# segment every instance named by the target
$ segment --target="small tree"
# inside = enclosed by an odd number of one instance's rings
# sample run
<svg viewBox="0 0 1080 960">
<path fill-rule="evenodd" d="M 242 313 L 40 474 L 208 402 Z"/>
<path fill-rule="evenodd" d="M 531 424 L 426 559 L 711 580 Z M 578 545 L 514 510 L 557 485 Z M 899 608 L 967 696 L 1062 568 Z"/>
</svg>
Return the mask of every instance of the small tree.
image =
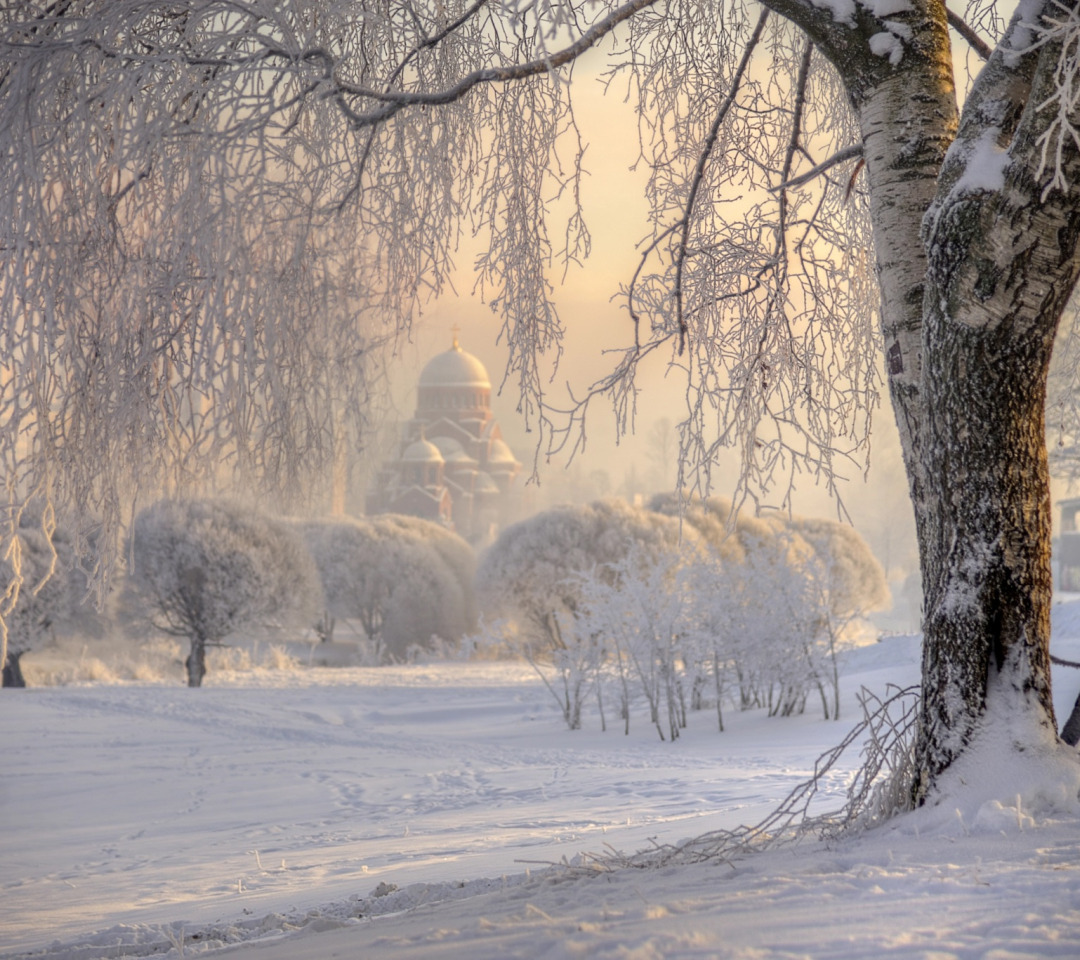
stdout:
<svg viewBox="0 0 1080 960">
<path fill-rule="evenodd" d="M 837 653 L 844 642 L 848 640 L 851 625 L 871 612 L 887 608 L 890 598 L 883 568 L 864 540 L 852 526 L 826 519 L 793 517 L 788 522 L 788 527 L 809 544 L 813 554 L 803 564 L 801 602 L 814 625 L 814 645 L 823 657 L 824 684 L 832 690 L 832 718 L 838 720 L 840 707 Z M 823 687 L 819 684 L 826 718 L 830 711 Z"/>
<path fill-rule="evenodd" d="M 312 609 L 317 609 L 320 596 L 317 572 L 303 543 L 286 525 L 237 504 L 208 500 L 163 500 L 137 514 L 131 536 L 131 583 L 148 603 L 152 624 L 162 631 L 191 640 L 186 665 L 188 686 L 199 687 L 206 675 L 206 646 L 220 644 L 238 629 L 262 621 L 310 622 Z"/>
<path fill-rule="evenodd" d="M 632 686 L 639 688 L 648 706 L 650 719 L 662 741 L 666 734 L 673 742 L 687 723 L 687 699 L 685 685 L 696 604 L 686 570 L 703 559 L 698 551 L 674 549 L 657 553 L 632 544 L 623 557 L 607 566 L 606 570 L 595 569 L 576 577 L 581 600 L 574 618 L 578 634 L 587 638 L 598 654 L 599 663 L 615 674 L 624 732 L 628 732 Z"/>
<path fill-rule="evenodd" d="M 583 586 L 595 576 L 612 583 L 618 575 L 618 563 L 630 554 L 655 559 L 680 543 L 680 522 L 614 499 L 552 508 L 507 528 L 481 558 L 477 573 L 477 592 L 483 611 L 494 620 L 501 639 L 530 662 L 556 698 L 571 729 L 580 727 L 580 707 L 591 690 L 607 655 L 604 646 L 608 639 L 579 624 Z"/>
<path fill-rule="evenodd" d="M 462 539 L 435 524 L 389 514 L 363 520 L 304 523 L 303 533 L 320 574 L 329 614 L 339 618 L 358 621 L 379 659 L 404 660 L 412 647 L 429 645 L 433 636 L 455 643 L 473 625 L 475 604 L 471 582 L 472 550 Z"/>
</svg>

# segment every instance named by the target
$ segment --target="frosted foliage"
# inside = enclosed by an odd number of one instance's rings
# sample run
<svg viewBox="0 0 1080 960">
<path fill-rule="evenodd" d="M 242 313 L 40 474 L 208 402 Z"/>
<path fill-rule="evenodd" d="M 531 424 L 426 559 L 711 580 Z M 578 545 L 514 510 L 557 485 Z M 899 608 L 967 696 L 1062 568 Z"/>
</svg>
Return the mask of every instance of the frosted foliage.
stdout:
<svg viewBox="0 0 1080 960">
<path fill-rule="evenodd" d="M 574 639 L 595 653 L 587 665 L 594 673 L 603 724 L 605 702 L 614 704 L 625 731 L 629 731 L 631 712 L 636 702 L 644 701 L 649 719 L 661 739 L 675 740 L 686 725 L 691 694 L 687 668 L 692 663 L 687 641 L 692 631 L 694 606 L 685 572 L 688 564 L 700 559 L 699 553 L 673 550 L 653 554 L 634 544 L 619 561 L 582 573 L 576 578 L 581 601 L 574 617 Z M 609 689 L 605 697 L 600 687 Z"/>
<path fill-rule="evenodd" d="M 55 541 L 47 526 L 22 525 L 13 548 L 17 555 L 15 565 L 22 580 L 17 601 L 7 617 L 9 656 L 15 657 L 38 648 L 51 638 L 53 625 L 71 615 L 72 599 L 64 563 L 70 563 L 70 550 L 65 543 Z M 0 592 L 11 590 L 14 578 L 11 569 L 0 566 Z"/>
<path fill-rule="evenodd" d="M 1046 171 L 1050 173 L 1043 188 L 1043 199 L 1053 190 L 1068 192 L 1073 185 L 1069 180 L 1064 161 L 1066 154 L 1080 146 L 1080 24 L 1080 13 L 1073 7 L 1060 3 L 1050 3 L 1043 19 L 1043 26 L 1035 33 L 1036 45 L 1048 45 L 1056 54 L 1056 68 L 1053 74 L 1053 88 L 1047 98 L 1038 105 L 1038 109 L 1053 114 L 1053 118 L 1038 139 L 1041 152 L 1039 167 L 1036 176 L 1041 179 Z"/>
<path fill-rule="evenodd" d="M 557 422 L 543 395 L 563 331 L 550 286 L 564 267 L 586 256 L 591 241 L 578 204 L 583 136 L 576 128 L 569 81 L 576 57 L 601 39 L 615 69 L 609 79 L 643 109 L 641 153 L 656 167 L 648 190 L 654 218 L 641 269 L 625 298 L 640 341 L 589 398 L 608 391 L 624 428 L 633 416 L 630 377 L 641 357 L 663 350 L 690 378 L 691 415 L 681 434 L 688 464 L 707 467 L 717 448 L 740 443 L 749 490 L 803 468 L 828 474 L 833 452 L 861 448 L 878 388 L 868 349 L 876 304 L 865 258 L 865 207 L 849 157 L 802 186 L 782 186 L 857 139 L 832 70 L 776 21 L 751 38 L 757 11 L 736 0 L 708 12 L 682 0 L 652 10 L 651 0 L 509 3 L 379 0 L 234 4 L 223 0 L 73 0 L 50 6 L 7 4 L 0 12 L 0 147 L 5 173 L 0 189 L 2 346 L 7 370 L 0 389 L 0 448 L 12 501 L 38 489 L 103 525 L 103 577 L 127 494 L 135 489 L 180 493 L 208 480 L 307 490 L 336 452 L 361 442 L 381 343 L 446 286 L 459 239 L 477 232 L 477 287 L 499 314 L 523 414 L 549 447 L 579 437 L 588 402 Z"/>
<path fill-rule="evenodd" d="M 702 541 L 689 548 L 655 551 L 634 542 L 616 559 L 571 573 L 562 581 L 563 605 L 550 620 L 557 626 L 545 658 L 525 646 L 525 651 L 559 703 L 570 728 L 581 726 L 582 704 L 593 699 L 606 729 L 609 717 L 619 717 L 628 732 L 633 713 L 643 712 L 662 739 L 676 740 L 693 712 L 709 709 L 722 732 L 726 708 L 763 708 L 776 717 L 804 712 L 811 697 L 820 702 L 825 719 L 840 717 L 838 653 L 850 643 L 852 621 L 885 599 L 884 577 L 865 544 L 855 532 L 831 521 L 746 518 L 725 530 L 723 520 L 731 515 L 730 502 L 688 503 L 687 522 L 703 531 Z M 654 506 L 665 507 L 664 498 L 656 498 Z"/>
<path fill-rule="evenodd" d="M 336 618 L 355 620 L 385 660 L 405 660 L 413 648 L 429 648 L 434 637 L 456 643 L 475 621 L 471 571 L 471 548 L 454 535 L 431 523 L 385 514 L 365 520 L 304 523 L 304 535 L 319 571 L 328 611 Z"/>
<path fill-rule="evenodd" d="M 828 603 L 833 614 L 841 618 L 864 614 L 885 609 L 891 601 L 883 568 L 865 541 L 854 528 L 849 525 L 821 518 L 805 518 L 796 516 L 787 520 L 787 526 L 809 544 L 813 553 L 811 562 L 816 576 L 823 582 L 828 593 Z"/>
<path fill-rule="evenodd" d="M 573 575 L 595 569 L 609 569 L 633 548 L 656 555 L 680 544 L 679 520 L 629 506 L 622 500 L 600 500 L 584 506 L 559 506 L 506 528 L 482 556 L 477 573 L 478 602 L 486 617 L 510 617 L 509 631 L 527 646 L 558 644 L 558 618 L 573 611 L 580 600 Z"/>
<path fill-rule="evenodd" d="M 380 523 L 389 523 L 399 528 L 412 538 L 419 537 L 428 543 L 435 551 L 459 584 L 463 599 L 463 613 L 466 629 L 471 629 L 475 623 L 477 615 L 475 592 L 476 555 L 472 546 L 459 535 L 439 524 L 419 518 L 406 515 L 388 514 L 377 518 Z M 457 638 L 461 634 L 452 632 L 447 637 Z"/>
<path fill-rule="evenodd" d="M 767 518 L 754 516 L 746 512 L 736 512 L 730 499 L 718 497 L 684 499 L 677 494 L 658 494 L 649 502 L 650 509 L 668 516 L 678 517 L 701 536 L 710 549 L 726 563 L 741 563 L 745 561 L 748 547 L 752 548 L 763 538 L 767 538 L 784 527 L 784 519 L 777 513 Z"/>
<path fill-rule="evenodd" d="M 130 578 L 150 609 L 155 627 L 202 644 L 221 642 L 238 629 L 257 623 L 310 623 L 319 604 L 318 576 L 300 539 L 285 525 L 238 505 L 208 500 L 163 500 L 137 514 L 132 529 Z"/>
<path fill-rule="evenodd" d="M 696 492 L 708 492 L 709 466 L 722 448 L 734 448 L 742 459 L 742 495 L 781 485 L 803 470 L 830 480 L 835 456 L 855 455 L 864 445 L 879 386 L 872 359 L 876 346 L 877 291 L 869 254 L 867 209 L 852 153 L 839 153 L 861 141 L 837 74 L 792 28 L 774 17 L 762 22 L 758 8 L 733 3 L 703 18 L 691 4 L 678 3 L 645 11 L 631 22 L 625 65 L 612 76 L 642 102 L 642 154 L 651 171 L 649 190 L 655 228 L 641 256 L 641 271 L 623 293 L 637 328 L 637 339 L 614 376 L 596 387 L 610 395 L 625 426 L 632 424 L 635 396 L 628 383 L 641 359 L 663 348 L 688 379 L 689 418 L 681 425 L 683 477 Z M 678 31 L 663 30 L 673 18 L 681 24 Z M 824 163 L 819 176 L 802 179 Z"/>
</svg>

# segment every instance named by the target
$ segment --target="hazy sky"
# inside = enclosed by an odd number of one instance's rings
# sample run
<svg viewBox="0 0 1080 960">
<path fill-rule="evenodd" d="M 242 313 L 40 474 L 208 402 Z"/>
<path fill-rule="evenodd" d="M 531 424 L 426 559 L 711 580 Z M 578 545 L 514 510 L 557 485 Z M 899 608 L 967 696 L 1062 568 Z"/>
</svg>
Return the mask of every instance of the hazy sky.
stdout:
<svg viewBox="0 0 1080 960">
<path fill-rule="evenodd" d="M 587 144 L 585 167 L 589 173 L 581 191 L 593 243 L 592 254 L 583 268 L 573 268 L 555 296 L 567 329 L 566 348 L 551 395 L 558 398 L 567 380 L 580 392 L 613 366 L 612 357 L 604 358 L 602 350 L 632 341 L 632 327 L 626 312 L 610 299 L 630 277 L 639 260 L 635 243 L 647 234 L 646 170 L 629 170 L 636 156 L 637 134 L 633 110 L 614 92 L 602 97 L 599 84 L 582 72 L 575 78 L 576 113 Z M 459 257 L 458 296 L 447 295 L 431 305 L 416 330 L 413 343 L 404 346 L 394 372 L 395 394 L 405 416 L 411 415 L 415 402 L 415 381 L 424 362 L 450 346 L 453 324 L 461 325 L 461 346 L 483 360 L 497 389 L 505 367 L 507 351 L 495 342 L 502 322 L 482 301 L 469 295 L 474 282 L 468 254 Z M 868 538 L 885 564 L 910 570 L 915 562 L 911 515 L 891 410 L 886 405 L 877 411 L 871 473 L 867 483 L 853 466 L 843 496 L 857 527 Z M 677 370 L 666 376 L 664 365 L 657 363 L 642 376 L 637 432 L 617 445 L 611 408 L 599 402 L 592 413 L 588 446 L 579 466 L 582 471 L 607 470 L 616 490 L 633 462 L 640 475 L 649 472 L 648 431 L 659 418 L 682 419 L 683 385 Z M 516 386 L 509 382 L 493 404 L 505 434 L 521 460 L 531 459 L 533 443 L 516 411 Z M 795 492 L 795 510 L 807 515 L 835 515 L 836 507 L 824 490 L 805 480 Z M 541 485 L 558 482 L 557 472 L 565 470 L 565 457 L 542 468 Z M 715 493 L 728 495 L 735 477 L 720 477 Z"/>
</svg>

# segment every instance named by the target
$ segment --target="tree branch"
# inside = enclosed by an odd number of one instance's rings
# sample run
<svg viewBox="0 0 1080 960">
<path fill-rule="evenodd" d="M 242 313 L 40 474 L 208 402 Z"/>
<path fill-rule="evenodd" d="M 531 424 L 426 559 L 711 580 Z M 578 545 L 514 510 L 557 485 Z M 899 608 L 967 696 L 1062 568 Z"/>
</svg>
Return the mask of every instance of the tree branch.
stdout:
<svg viewBox="0 0 1080 960">
<path fill-rule="evenodd" d="M 993 52 L 992 48 L 984 41 L 966 21 L 951 9 L 946 7 L 948 23 L 969 45 L 984 61 L 989 60 Z"/>
<path fill-rule="evenodd" d="M 786 180 L 770 191 L 774 193 L 804 185 L 840 163 L 863 156 L 863 144 L 853 144 L 837 152 L 826 160 L 818 164 L 808 171 L 796 177 Z"/>
<path fill-rule="evenodd" d="M 502 67 L 490 67 L 474 71 L 444 90 L 428 92 L 380 91 L 354 85 L 334 75 L 333 83 L 338 95 L 376 101 L 382 104 L 382 108 L 360 113 L 342 104 L 351 123 L 357 127 L 374 125 L 385 121 L 405 107 L 444 105 L 459 100 L 479 84 L 512 82 L 547 73 L 574 61 L 610 33 L 619 25 L 644 9 L 656 4 L 659 0 L 632 0 L 593 25 L 570 45 L 548 56 L 523 63 Z"/>
<path fill-rule="evenodd" d="M 681 233 L 675 260 L 674 296 L 679 334 L 679 354 L 684 353 L 687 327 L 683 311 L 682 285 L 684 266 L 686 260 L 689 232 L 694 208 L 708 162 L 722 126 L 739 91 L 742 78 L 763 32 L 769 13 L 767 8 L 762 11 L 747 44 L 731 82 L 730 89 L 715 117 L 696 165 L 681 223 Z"/>
</svg>

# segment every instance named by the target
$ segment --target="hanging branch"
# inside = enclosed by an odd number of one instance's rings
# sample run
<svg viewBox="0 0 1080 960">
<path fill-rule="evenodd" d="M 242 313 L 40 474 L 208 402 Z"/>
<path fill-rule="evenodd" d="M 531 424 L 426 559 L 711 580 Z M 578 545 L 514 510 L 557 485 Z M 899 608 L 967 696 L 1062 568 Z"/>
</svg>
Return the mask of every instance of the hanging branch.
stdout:
<svg viewBox="0 0 1080 960">
<path fill-rule="evenodd" d="M 739 91 L 741 81 L 762 34 L 769 15 L 768 9 L 763 8 L 753 32 L 750 37 L 732 80 L 730 88 L 717 113 L 699 156 L 691 182 L 682 218 L 677 223 L 680 237 L 675 259 L 675 274 L 673 291 L 679 335 L 679 354 L 683 355 L 688 331 L 684 315 L 682 289 L 684 265 L 686 260 L 689 234 L 694 208 L 708 162 L 722 126 Z"/>
</svg>

